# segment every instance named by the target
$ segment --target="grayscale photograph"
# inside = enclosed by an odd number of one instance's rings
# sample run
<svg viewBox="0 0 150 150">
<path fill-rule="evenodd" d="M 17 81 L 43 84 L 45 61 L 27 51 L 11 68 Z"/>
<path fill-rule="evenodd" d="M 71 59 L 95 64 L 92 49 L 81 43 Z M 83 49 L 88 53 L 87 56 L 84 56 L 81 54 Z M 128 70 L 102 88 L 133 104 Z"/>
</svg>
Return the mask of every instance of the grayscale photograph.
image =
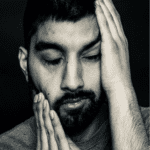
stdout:
<svg viewBox="0 0 150 150">
<path fill-rule="evenodd" d="M 0 0 L 0 48 L 1 52 L 0 57 L 0 150 L 148 150 L 150 147 L 150 125 L 149 84 L 149 29 L 149 10 L 148 1 L 130 0 Z"/>
</svg>

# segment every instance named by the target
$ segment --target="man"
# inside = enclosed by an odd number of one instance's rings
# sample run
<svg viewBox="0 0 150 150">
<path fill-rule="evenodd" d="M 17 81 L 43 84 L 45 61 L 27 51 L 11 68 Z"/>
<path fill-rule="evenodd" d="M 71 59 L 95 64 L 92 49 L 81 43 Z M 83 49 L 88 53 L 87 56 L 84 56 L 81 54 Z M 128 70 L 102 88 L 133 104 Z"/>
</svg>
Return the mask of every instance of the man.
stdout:
<svg viewBox="0 0 150 150">
<path fill-rule="evenodd" d="M 96 150 L 100 149 L 104 150 L 108 149 L 121 150 L 144 150 L 148 149 L 148 133 L 146 129 L 148 129 L 148 114 L 147 110 L 141 110 L 138 105 L 137 100 L 131 79 L 129 63 L 128 44 L 121 23 L 120 18 L 111 0 L 99 0 L 95 3 L 93 0 L 89 1 L 65 0 L 42 0 L 32 1 L 28 1 L 24 19 L 25 47 L 20 47 L 18 56 L 21 68 L 29 85 L 33 101 L 33 108 L 35 116 L 26 121 L 0 137 L 0 148 L 5 149 L 17 149 L 56 150 Z M 103 95 L 105 91 L 106 97 Z"/>
</svg>

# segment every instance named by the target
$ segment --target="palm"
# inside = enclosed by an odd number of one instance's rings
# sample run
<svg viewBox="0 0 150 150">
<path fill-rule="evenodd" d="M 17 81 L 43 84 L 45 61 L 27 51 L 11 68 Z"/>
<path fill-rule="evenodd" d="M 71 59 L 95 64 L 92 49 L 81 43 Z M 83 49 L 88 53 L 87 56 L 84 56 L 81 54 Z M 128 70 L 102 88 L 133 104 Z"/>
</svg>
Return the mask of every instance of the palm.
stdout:
<svg viewBox="0 0 150 150">
<path fill-rule="evenodd" d="M 101 50 L 102 55 L 101 62 L 101 69 L 102 83 L 105 90 L 109 92 L 113 90 L 115 85 L 122 84 L 127 85 L 131 84 L 131 80 L 129 63 L 128 44 L 127 40 L 124 34 L 120 19 L 118 14 L 115 8 L 112 3 L 108 0 L 103 0 L 105 1 L 99 0 L 100 4 L 101 5 L 98 5 L 96 10 L 97 18 L 100 29 L 101 35 L 102 35 Z"/>
</svg>

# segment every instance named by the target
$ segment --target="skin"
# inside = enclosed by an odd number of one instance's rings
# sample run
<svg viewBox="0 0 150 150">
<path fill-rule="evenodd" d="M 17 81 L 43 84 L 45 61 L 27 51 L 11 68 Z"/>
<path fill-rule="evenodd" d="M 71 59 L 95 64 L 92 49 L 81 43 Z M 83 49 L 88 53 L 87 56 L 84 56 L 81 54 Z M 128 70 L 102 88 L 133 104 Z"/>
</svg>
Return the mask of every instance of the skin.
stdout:
<svg viewBox="0 0 150 150">
<path fill-rule="evenodd" d="M 83 47 L 96 38 L 99 32 L 97 23 L 96 18 L 90 17 L 92 18 L 86 18 L 76 23 L 60 22 L 53 22 L 50 20 L 44 23 L 38 30 L 36 34 L 32 37 L 31 41 L 31 45 L 29 57 L 29 69 L 34 83 L 37 88 L 44 93 L 44 94 L 49 101 L 51 107 L 53 108 L 53 104 L 55 103 L 55 100 L 63 96 L 67 92 L 74 92 L 80 89 L 88 90 L 91 89 L 95 92 L 97 97 L 100 95 L 100 61 L 92 63 L 92 61 L 86 61 L 85 57 L 91 56 L 99 54 L 100 45 L 100 41 L 85 53 L 79 54 Z M 56 42 L 65 47 L 65 54 L 58 52 L 54 49 L 48 49 L 41 52 L 37 52 L 34 48 L 35 44 L 42 40 L 49 42 Z M 44 59 L 49 60 L 54 60 L 60 58 L 62 58 L 61 62 L 57 66 L 46 64 L 44 63 Z M 92 70 L 94 73 L 93 75 Z"/>
<path fill-rule="evenodd" d="M 60 34 L 57 36 L 58 40 L 60 35 L 63 35 L 59 42 L 64 42 L 69 48 L 67 58 L 68 67 L 66 72 L 63 72 L 65 64 L 58 69 L 55 68 L 47 69 L 47 67 L 43 67 L 38 58 L 38 53 L 37 55 L 31 50 L 31 54 L 29 56 L 29 61 L 32 73 L 30 74 L 34 76 L 34 82 L 37 88 L 43 92 L 43 94 L 36 95 L 34 99 L 34 111 L 38 126 L 37 131 L 38 133 L 37 150 L 44 150 L 51 149 L 68 150 L 70 149 L 70 145 L 67 139 L 57 115 L 53 110 L 49 115 L 50 106 L 52 109 L 55 102 L 56 96 L 61 95 L 63 90 L 72 90 L 81 87 L 88 89 L 92 89 L 98 97 L 100 88 L 100 84 L 101 82 L 107 94 L 110 112 L 110 119 L 113 143 L 113 149 L 118 150 L 128 150 L 132 149 L 137 150 L 141 149 L 146 150 L 148 147 L 148 140 L 135 93 L 131 79 L 129 63 L 128 44 L 121 23 L 120 18 L 111 0 L 99 0 L 96 6 L 96 16 L 98 25 L 95 23 L 91 25 L 88 21 L 84 20 L 86 25 L 83 27 L 82 21 L 75 24 L 61 24 L 62 28 L 68 25 L 68 31 L 72 31 L 63 34 L 63 30 L 59 30 Z M 100 67 L 100 63 L 87 63 L 82 62 L 82 65 L 77 63 L 77 59 L 76 55 L 83 43 L 89 42 L 99 30 L 103 38 L 100 44 L 102 57 L 101 62 L 101 70 Z M 45 40 L 50 40 L 50 36 L 58 35 L 55 31 L 49 32 L 47 25 L 50 27 L 49 20 L 47 23 L 40 27 L 36 35 L 32 39 L 31 49 L 33 48 L 34 43 L 41 38 Z M 26 49 L 21 48 L 19 56 L 20 60 L 20 64 L 28 81 L 27 63 L 26 59 L 28 55 Z M 74 143 L 72 149 L 79 149 Z M 92 30 L 88 31 L 88 27 L 96 27 Z M 74 36 L 77 40 L 80 36 L 80 40 L 76 43 Z M 90 74 L 91 68 L 92 67 L 92 71 L 96 74 Z M 48 95 L 50 89 L 53 91 Z M 47 100 L 45 101 L 44 95 L 45 95 Z M 69 38 L 70 41 L 66 40 Z M 43 104 L 46 102 L 46 105 Z"/>
<path fill-rule="evenodd" d="M 27 50 L 22 47 L 21 46 L 19 55 L 21 61 L 20 62 L 21 67 L 26 76 L 26 80 L 28 81 L 27 62 L 29 65 L 30 74 L 36 88 L 43 93 L 45 97 L 48 101 L 51 110 L 58 99 L 68 92 L 75 92 L 79 90 L 92 90 L 95 94 L 97 99 L 100 95 L 100 90 L 101 92 L 100 85 L 100 59 L 94 60 L 88 60 L 87 57 L 98 55 L 99 57 L 100 49 L 100 45 L 101 41 L 99 40 L 91 47 L 86 50 L 87 51 L 82 51 L 84 46 L 88 44 L 97 39 L 99 33 L 99 29 L 96 17 L 92 16 L 89 16 L 75 23 L 69 22 L 54 22 L 50 20 L 39 26 L 38 30 L 31 40 L 31 44 L 29 53 L 28 55 Z M 84 132 L 77 135 L 71 138 L 76 141 L 83 141 L 87 140 L 96 132 L 99 127 L 105 120 L 99 119 L 96 118 L 101 118 L 98 113 L 99 117 L 95 116 L 95 120 L 93 122 Z M 64 47 L 65 54 L 59 52 L 54 49 L 46 49 L 42 51 L 38 51 L 34 48 L 36 44 L 41 41 L 48 42 L 56 42 Z M 59 58 L 63 58 L 59 65 L 52 65 L 44 63 L 45 59 L 47 60 L 54 60 Z M 38 107 L 37 111 L 40 112 L 41 106 L 36 106 Z M 61 114 L 66 113 L 62 109 Z M 87 101 L 84 106 L 88 105 Z M 28 56 L 28 62 L 26 61 Z"/>
<path fill-rule="evenodd" d="M 85 51 L 82 51 L 84 46 L 97 39 L 99 32 L 97 21 L 95 17 L 91 16 L 92 17 L 87 17 L 76 23 L 69 22 L 54 22 L 49 20 L 39 27 L 37 33 L 32 37 L 31 42 L 30 52 L 28 55 L 26 50 L 23 48 L 21 49 L 20 54 L 21 59 L 29 57 L 27 62 L 25 62 L 26 64 L 29 63 L 30 74 L 36 88 L 43 93 L 46 98 L 47 99 L 51 109 L 53 109 L 57 99 L 61 98 L 65 93 L 74 92 L 81 90 L 92 90 L 95 94 L 97 98 L 100 96 L 100 59 L 94 60 L 90 60 L 86 58 L 97 55 L 99 56 L 100 50 L 100 41 L 98 40 L 93 46 L 89 48 Z M 56 42 L 64 47 L 65 54 L 61 53 L 54 49 L 45 49 L 39 52 L 34 48 L 36 44 L 41 41 L 48 42 Z M 86 135 L 81 136 L 81 133 L 79 136 L 71 137 L 76 141 L 80 139 L 84 140 L 89 138 L 98 128 L 100 123 L 95 120 L 96 124 L 94 122 L 88 130 Z M 59 58 L 62 59 L 58 65 L 47 64 L 44 60 L 55 60 Z M 24 68 L 24 62 L 22 61 L 21 65 L 23 70 L 28 74 L 26 66 Z M 62 115 L 66 113 L 62 108 L 61 113 Z M 85 104 L 85 108 L 89 103 L 88 100 Z M 28 80 L 28 76 L 26 76 L 27 82 Z"/>
</svg>

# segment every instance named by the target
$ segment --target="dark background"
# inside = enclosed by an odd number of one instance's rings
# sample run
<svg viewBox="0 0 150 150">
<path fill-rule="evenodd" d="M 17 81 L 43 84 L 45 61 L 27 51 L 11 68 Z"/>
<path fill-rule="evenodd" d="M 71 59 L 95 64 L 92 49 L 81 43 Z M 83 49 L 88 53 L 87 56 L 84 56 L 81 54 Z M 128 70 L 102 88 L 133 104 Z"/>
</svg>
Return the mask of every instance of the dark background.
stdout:
<svg viewBox="0 0 150 150">
<path fill-rule="evenodd" d="M 23 44 L 23 32 L 22 23 L 23 15 L 26 3 L 26 0 L 0 0 L 0 121 L 0 133 L 4 132 L 10 129 L 25 120 L 29 118 L 33 114 L 32 109 L 32 103 L 33 102 L 29 101 L 28 90 L 27 84 L 19 66 L 18 55 L 18 47 Z M 118 11 L 121 16 L 121 20 L 129 43 L 130 63 L 131 67 L 131 72 L 133 84 L 137 95 L 138 101 L 140 106 L 148 107 L 149 97 L 149 69 L 148 56 L 149 52 L 148 33 L 148 25 L 149 27 L 148 18 L 148 1 L 134 0 L 114 0 L 114 3 Z"/>
</svg>

